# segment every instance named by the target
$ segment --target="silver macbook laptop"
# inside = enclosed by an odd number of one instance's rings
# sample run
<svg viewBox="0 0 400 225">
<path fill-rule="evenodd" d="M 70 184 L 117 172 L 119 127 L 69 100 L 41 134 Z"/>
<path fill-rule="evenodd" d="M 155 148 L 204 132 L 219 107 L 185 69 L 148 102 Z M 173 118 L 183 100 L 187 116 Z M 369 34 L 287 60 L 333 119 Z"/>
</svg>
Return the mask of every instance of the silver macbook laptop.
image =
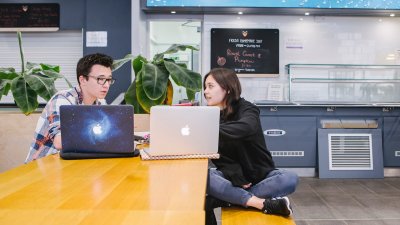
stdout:
<svg viewBox="0 0 400 225">
<path fill-rule="evenodd" d="M 70 157 L 92 157 L 94 158 L 102 156 L 107 157 L 118 156 L 122 156 L 133 153 L 135 148 L 133 130 L 134 126 L 133 121 L 133 107 L 129 105 L 104 105 L 100 106 L 96 105 L 64 105 L 60 107 L 60 117 L 62 141 L 62 145 L 61 156 Z M 92 155 L 81 155 L 87 153 Z M 82 153 L 78 156 L 76 153 Z"/>
<path fill-rule="evenodd" d="M 218 153 L 219 127 L 219 121 L 220 111 L 219 107 L 203 106 L 155 106 L 151 108 L 150 119 L 150 147 L 144 151 L 150 156 L 182 156 L 199 155 L 210 155 Z"/>
</svg>

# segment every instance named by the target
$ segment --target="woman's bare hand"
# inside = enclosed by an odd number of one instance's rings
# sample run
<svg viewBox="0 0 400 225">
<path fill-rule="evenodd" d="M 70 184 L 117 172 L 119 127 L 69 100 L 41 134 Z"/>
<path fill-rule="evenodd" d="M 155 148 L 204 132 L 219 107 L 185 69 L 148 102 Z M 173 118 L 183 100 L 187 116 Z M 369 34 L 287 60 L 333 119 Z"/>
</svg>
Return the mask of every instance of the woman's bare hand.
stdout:
<svg viewBox="0 0 400 225">
<path fill-rule="evenodd" d="M 242 185 L 243 190 L 244 189 L 249 189 L 247 188 L 251 187 L 252 183 L 248 183 L 250 184 Z"/>
</svg>

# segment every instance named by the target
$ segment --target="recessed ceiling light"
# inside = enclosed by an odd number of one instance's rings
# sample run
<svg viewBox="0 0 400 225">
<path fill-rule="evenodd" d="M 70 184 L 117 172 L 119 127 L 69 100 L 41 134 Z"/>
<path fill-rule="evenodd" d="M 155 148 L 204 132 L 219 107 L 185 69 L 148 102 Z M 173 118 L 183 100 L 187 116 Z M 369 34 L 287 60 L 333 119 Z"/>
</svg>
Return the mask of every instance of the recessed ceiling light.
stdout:
<svg viewBox="0 0 400 225">
<path fill-rule="evenodd" d="M 305 16 L 309 16 L 311 14 L 309 12 L 305 12 Z"/>
<path fill-rule="evenodd" d="M 394 17 L 395 15 L 396 14 L 392 13 L 391 12 L 390 17 Z"/>
<path fill-rule="evenodd" d="M 176 11 L 171 11 L 171 14 L 176 14 Z"/>
<path fill-rule="evenodd" d="M 299 18 L 300 21 L 303 21 L 303 18 Z"/>
<path fill-rule="evenodd" d="M 241 11 L 239 11 L 238 14 L 241 15 L 244 13 Z"/>
</svg>

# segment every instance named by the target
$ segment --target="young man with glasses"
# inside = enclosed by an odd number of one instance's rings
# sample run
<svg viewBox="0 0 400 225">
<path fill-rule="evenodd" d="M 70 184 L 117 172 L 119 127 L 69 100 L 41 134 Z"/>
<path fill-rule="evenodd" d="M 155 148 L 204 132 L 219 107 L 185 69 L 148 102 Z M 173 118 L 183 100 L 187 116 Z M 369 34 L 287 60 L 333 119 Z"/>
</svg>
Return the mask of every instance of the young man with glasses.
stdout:
<svg viewBox="0 0 400 225">
<path fill-rule="evenodd" d="M 34 139 L 32 143 L 27 157 L 24 163 L 52 154 L 58 153 L 62 146 L 61 143 L 60 120 L 60 112 L 59 110 L 61 105 L 101 105 L 105 98 L 111 85 L 116 81 L 112 76 L 112 70 L 111 70 L 113 59 L 109 56 L 99 53 L 98 53 L 85 56 L 78 61 L 77 68 L 77 75 L 78 85 L 71 89 L 57 92 L 49 101 L 46 105 L 38 121 L 34 135 Z"/>
</svg>

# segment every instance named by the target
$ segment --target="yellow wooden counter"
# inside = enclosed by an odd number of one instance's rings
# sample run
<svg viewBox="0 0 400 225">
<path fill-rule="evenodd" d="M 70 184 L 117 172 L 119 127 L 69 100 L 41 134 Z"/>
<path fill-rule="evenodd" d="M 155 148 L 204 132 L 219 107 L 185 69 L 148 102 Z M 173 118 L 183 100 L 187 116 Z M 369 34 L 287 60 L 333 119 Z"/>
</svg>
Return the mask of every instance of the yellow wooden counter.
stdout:
<svg viewBox="0 0 400 225">
<path fill-rule="evenodd" d="M 137 158 L 94 159 L 88 160 L 61 160 L 58 155 L 53 155 L 35 161 L 0 174 L 0 224 L 4 225 L 9 224 L 66 224 L 70 225 L 81 224 L 187 224 L 205 224 L 204 204 L 208 163 L 206 159 L 143 161 Z"/>
<path fill-rule="evenodd" d="M 262 213 L 258 210 L 247 208 L 249 209 L 245 209 L 237 207 L 230 207 L 228 208 L 222 208 L 222 214 L 221 218 L 222 222 L 222 225 L 247 225 L 245 224 L 252 225 L 296 225 L 292 217 L 285 217 L 274 215 L 270 215 Z"/>
</svg>

